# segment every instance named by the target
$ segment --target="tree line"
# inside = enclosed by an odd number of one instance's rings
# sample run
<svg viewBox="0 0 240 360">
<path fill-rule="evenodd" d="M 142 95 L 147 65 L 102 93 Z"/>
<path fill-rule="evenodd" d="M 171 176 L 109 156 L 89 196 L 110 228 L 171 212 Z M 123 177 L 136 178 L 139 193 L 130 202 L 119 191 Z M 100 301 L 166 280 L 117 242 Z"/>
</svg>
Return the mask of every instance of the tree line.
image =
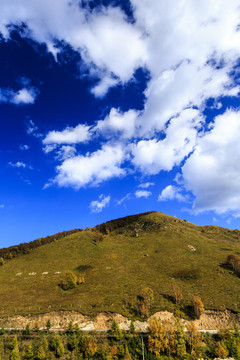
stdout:
<svg viewBox="0 0 240 360">
<path fill-rule="evenodd" d="M 189 323 L 186 330 L 185 330 L 179 318 L 174 325 L 168 321 L 162 321 L 155 319 L 150 321 L 148 334 L 142 334 L 136 333 L 132 322 L 128 332 L 120 329 L 117 323 L 113 320 L 110 332 L 96 334 L 83 332 L 79 330 L 78 325 L 70 322 L 67 330 L 63 333 L 50 333 L 51 324 L 49 319 L 46 325 L 46 330 L 39 332 L 36 325 L 34 330 L 27 327 L 20 335 L 4 333 L 4 329 L 0 329 L 0 360 L 52 360 L 56 359 L 71 360 L 80 359 L 85 360 L 139 360 L 143 358 L 146 360 L 166 360 L 168 359 L 193 360 L 202 358 L 207 359 L 232 357 L 237 360 L 240 360 L 240 336 L 239 331 L 236 327 L 231 331 L 227 330 L 223 330 L 214 335 L 199 333 L 193 323 Z"/>
</svg>

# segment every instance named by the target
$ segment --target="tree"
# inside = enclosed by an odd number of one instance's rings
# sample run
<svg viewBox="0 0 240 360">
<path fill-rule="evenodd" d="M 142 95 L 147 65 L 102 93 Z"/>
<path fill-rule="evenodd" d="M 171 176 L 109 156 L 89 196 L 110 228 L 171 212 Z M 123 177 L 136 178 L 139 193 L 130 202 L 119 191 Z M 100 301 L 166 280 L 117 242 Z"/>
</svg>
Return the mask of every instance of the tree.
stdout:
<svg viewBox="0 0 240 360">
<path fill-rule="evenodd" d="M 177 319 L 176 326 L 176 335 L 177 333 L 176 340 L 176 357 L 181 360 L 186 358 L 187 351 L 186 350 L 186 339 L 185 334 L 182 323 L 181 323 L 180 319 Z"/>
<path fill-rule="evenodd" d="M 167 338 L 166 331 L 162 323 L 159 319 L 150 319 L 149 324 L 149 330 L 151 334 L 148 338 L 148 345 L 149 351 L 153 353 L 158 357 L 163 353 L 164 353 L 167 348 L 168 344 L 168 340 Z"/>
<path fill-rule="evenodd" d="M 100 231 L 96 230 L 95 232 L 94 230 L 94 236 L 93 240 L 97 246 L 102 240 L 103 242 L 104 237 L 102 233 Z"/>
<path fill-rule="evenodd" d="M 58 334 L 56 335 L 52 338 L 50 342 L 50 346 L 51 350 L 53 350 L 55 352 L 55 356 L 58 357 L 60 357 L 64 355 L 64 348 L 63 344 L 59 335 Z"/>
<path fill-rule="evenodd" d="M 204 308 L 204 304 L 202 302 L 201 298 L 198 296 L 193 296 L 192 302 L 195 314 L 198 317 L 200 317 L 203 313 L 205 309 Z"/>
<path fill-rule="evenodd" d="M 163 323 L 164 328 L 165 328 L 167 340 L 167 350 L 169 359 L 173 354 L 177 353 L 176 352 L 176 348 L 177 344 L 176 342 L 175 331 L 170 321 L 169 320 L 165 320 Z"/>
<path fill-rule="evenodd" d="M 201 357 L 201 350 L 202 334 L 198 332 L 198 330 L 193 322 L 191 322 L 187 325 L 187 329 L 188 333 L 187 332 L 188 338 L 188 342 L 190 349 L 191 356 L 198 359 L 199 358 Z"/>
<path fill-rule="evenodd" d="M 222 359 L 226 358 L 228 356 L 228 352 L 224 343 L 225 342 L 217 342 L 216 349 L 215 347 L 215 352 L 216 356 Z"/>
<path fill-rule="evenodd" d="M 76 275 L 71 271 L 65 271 L 63 277 L 58 285 L 64 290 L 66 291 L 75 288 L 77 285 L 77 280 L 78 280 Z"/>
<path fill-rule="evenodd" d="M 147 287 L 143 289 L 141 295 L 143 299 L 144 302 L 148 308 L 149 310 L 152 305 L 154 301 L 154 294 L 152 289 L 148 287 Z"/>
<path fill-rule="evenodd" d="M 12 343 L 12 351 L 10 355 L 10 360 L 20 360 L 20 357 L 18 343 L 16 335 Z"/>
<path fill-rule="evenodd" d="M 93 357 L 94 355 L 97 351 L 97 346 L 94 339 L 91 337 L 89 337 L 85 343 L 84 350 L 86 358 Z"/>
<path fill-rule="evenodd" d="M 23 335 L 28 336 L 32 335 L 31 334 L 30 332 L 30 328 L 29 324 L 27 324 L 23 332 Z"/>
<path fill-rule="evenodd" d="M 129 352 L 128 346 L 126 344 L 125 349 L 125 353 L 123 359 L 124 360 L 132 360 L 132 358 Z"/>
<path fill-rule="evenodd" d="M 183 300 L 183 295 L 175 280 L 172 280 L 171 283 L 172 288 L 174 295 L 175 303 L 178 304 Z"/>
<path fill-rule="evenodd" d="M 46 325 L 46 329 L 49 331 L 51 329 L 52 325 L 51 324 L 50 319 L 48 319 Z"/>
<path fill-rule="evenodd" d="M 129 330 L 131 334 L 134 334 L 135 332 L 135 327 L 133 322 L 131 321 Z"/>
<path fill-rule="evenodd" d="M 118 323 L 114 320 L 113 321 L 111 327 L 111 335 L 115 337 L 118 340 L 120 340 L 122 336 L 122 332 L 119 327 Z"/>
<path fill-rule="evenodd" d="M 45 350 L 44 351 L 44 346 L 42 345 L 40 345 L 37 350 L 36 356 L 35 359 L 38 360 L 46 360 L 47 356 Z"/>
<path fill-rule="evenodd" d="M 33 348 L 31 345 L 29 345 L 25 352 L 24 357 L 24 359 L 29 360 L 31 360 L 35 358 Z"/>
</svg>

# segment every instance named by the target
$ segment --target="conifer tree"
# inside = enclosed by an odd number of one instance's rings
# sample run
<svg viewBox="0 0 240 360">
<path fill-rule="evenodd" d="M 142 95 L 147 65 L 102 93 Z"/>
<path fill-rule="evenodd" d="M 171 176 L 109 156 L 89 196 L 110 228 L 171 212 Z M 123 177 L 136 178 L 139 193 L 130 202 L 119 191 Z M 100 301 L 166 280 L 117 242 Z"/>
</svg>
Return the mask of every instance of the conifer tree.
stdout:
<svg viewBox="0 0 240 360">
<path fill-rule="evenodd" d="M 125 349 L 125 353 L 123 359 L 124 360 L 132 360 L 132 358 L 129 352 L 128 346 L 126 344 Z"/>
<path fill-rule="evenodd" d="M 33 348 L 31 345 L 29 345 L 25 352 L 24 357 L 24 359 L 29 360 L 31 360 L 35 358 Z"/>
<path fill-rule="evenodd" d="M 46 360 L 47 356 L 46 352 L 43 345 L 40 345 L 37 350 L 36 356 L 35 359 L 38 360 Z"/>
<path fill-rule="evenodd" d="M 182 325 L 180 321 L 180 319 L 178 319 L 176 325 L 177 334 L 176 339 L 176 355 L 179 360 L 185 359 L 187 354 L 186 347 L 186 339 L 184 330 Z"/>
<path fill-rule="evenodd" d="M 20 357 L 18 343 L 16 335 L 12 343 L 12 350 L 10 356 L 10 360 L 20 360 Z"/>
<path fill-rule="evenodd" d="M 149 351 L 153 353 L 158 357 L 162 354 L 164 353 L 167 348 L 168 344 L 168 340 L 167 338 L 166 331 L 161 321 L 157 319 L 150 319 L 149 324 L 149 330 L 151 334 L 148 338 L 148 345 Z"/>
<path fill-rule="evenodd" d="M 225 342 L 217 342 L 216 349 L 215 347 L 215 352 L 216 356 L 222 359 L 224 359 L 228 356 L 228 352 L 226 347 L 224 343 Z"/>
</svg>

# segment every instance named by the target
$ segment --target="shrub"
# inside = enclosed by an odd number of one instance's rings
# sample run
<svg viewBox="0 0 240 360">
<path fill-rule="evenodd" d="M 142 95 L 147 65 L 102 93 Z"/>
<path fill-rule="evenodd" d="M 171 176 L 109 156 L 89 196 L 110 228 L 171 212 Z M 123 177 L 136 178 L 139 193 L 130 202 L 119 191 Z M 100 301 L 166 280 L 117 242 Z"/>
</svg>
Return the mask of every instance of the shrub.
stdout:
<svg viewBox="0 0 240 360">
<path fill-rule="evenodd" d="M 182 269 L 173 273 L 173 277 L 185 280 L 195 280 L 199 278 L 200 277 L 200 273 L 199 269 Z"/>
<path fill-rule="evenodd" d="M 78 280 L 76 275 L 71 271 L 67 271 L 64 273 L 64 277 L 63 277 L 58 285 L 65 291 L 75 288 L 77 286 L 77 282 Z"/>
<path fill-rule="evenodd" d="M 0 258 L 0 266 L 2 266 L 6 263 L 5 262 L 3 258 Z"/>
<path fill-rule="evenodd" d="M 85 282 L 85 278 L 83 277 L 79 277 L 77 281 L 77 285 L 84 284 Z"/>
</svg>

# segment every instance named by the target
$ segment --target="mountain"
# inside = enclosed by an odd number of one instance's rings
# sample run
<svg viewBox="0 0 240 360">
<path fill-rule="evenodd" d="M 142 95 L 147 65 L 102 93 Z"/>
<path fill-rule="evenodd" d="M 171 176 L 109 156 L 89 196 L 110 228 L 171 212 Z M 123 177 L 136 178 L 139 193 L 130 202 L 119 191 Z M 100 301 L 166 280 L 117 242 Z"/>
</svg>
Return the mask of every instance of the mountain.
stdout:
<svg viewBox="0 0 240 360">
<path fill-rule="evenodd" d="M 232 254 L 238 256 L 240 252 L 240 231 L 211 226 L 199 226 L 158 212 L 151 212 L 113 220 L 91 229 L 81 230 L 77 229 L 69 233 L 64 232 L 64 236 L 54 236 L 48 241 L 36 241 L 35 246 L 17 245 L 12 258 L 7 255 L 14 249 L 0 250 L 0 254 L 6 257 L 5 264 L 0 267 L 0 316 L 10 316 L 16 314 L 32 314 L 45 313 L 50 311 L 73 310 L 89 315 L 101 312 L 117 312 L 130 317 L 134 315 L 132 308 L 143 288 L 150 287 L 154 293 L 154 303 L 150 313 L 162 310 L 174 311 L 175 307 L 171 282 L 174 278 L 184 297 L 181 310 L 187 312 L 193 296 L 198 294 L 207 309 L 240 311 L 239 285 L 240 279 L 226 262 L 227 256 Z M 72 289 L 65 291 L 59 286 L 66 270 L 73 272 L 83 282 Z M 27 247 L 28 251 L 20 250 Z"/>
</svg>

